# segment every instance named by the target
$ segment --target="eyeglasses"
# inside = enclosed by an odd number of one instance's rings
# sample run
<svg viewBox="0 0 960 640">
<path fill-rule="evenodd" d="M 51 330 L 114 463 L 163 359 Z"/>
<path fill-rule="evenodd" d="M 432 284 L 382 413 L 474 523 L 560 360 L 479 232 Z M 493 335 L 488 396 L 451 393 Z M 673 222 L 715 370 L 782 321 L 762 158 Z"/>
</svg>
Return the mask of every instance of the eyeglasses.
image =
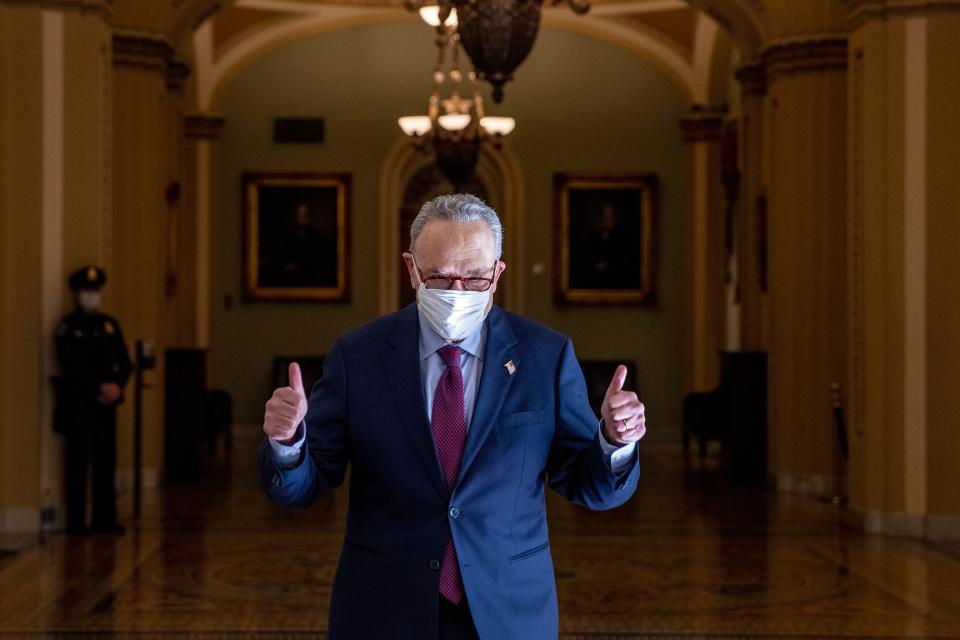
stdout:
<svg viewBox="0 0 960 640">
<path fill-rule="evenodd" d="M 454 282 L 460 281 L 464 289 L 468 291 L 479 292 L 487 291 L 492 285 L 494 281 L 494 277 L 489 278 L 473 276 L 446 275 L 436 274 L 424 278 L 421 271 L 414 258 L 414 265 L 420 276 L 420 281 L 429 289 L 439 289 L 448 290 L 452 288 Z M 492 268 L 492 276 L 496 276 L 496 271 L 497 263 L 495 262 Z"/>
</svg>

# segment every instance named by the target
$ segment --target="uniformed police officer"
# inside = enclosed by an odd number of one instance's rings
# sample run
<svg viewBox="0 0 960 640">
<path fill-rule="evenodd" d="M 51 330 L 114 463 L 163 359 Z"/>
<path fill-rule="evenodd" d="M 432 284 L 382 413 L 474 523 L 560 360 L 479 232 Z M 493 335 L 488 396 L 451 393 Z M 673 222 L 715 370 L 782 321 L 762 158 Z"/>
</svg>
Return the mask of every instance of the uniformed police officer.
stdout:
<svg viewBox="0 0 960 640">
<path fill-rule="evenodd" d="M 114 482 L 116 459 L 116 407 L 123 399 L 123 388 L 131 372 L 131 364 L 119 325 L 115 319 L 99 311 L 101 290 L 106 280 L 105 271 L 93 265 L 76 270 L 69 279 L 69 286 L 75 295 L 76 307 L 58 327 L 56 344 L 61 373 L 53 428 L 65 436 L 67 518 L 68 534 L 86 534 L 86 481 L 88 466 L 92 466 L 93 505 L 90 531 L 121 533 L 125 530 L 117 521 Z"/>
</svg>

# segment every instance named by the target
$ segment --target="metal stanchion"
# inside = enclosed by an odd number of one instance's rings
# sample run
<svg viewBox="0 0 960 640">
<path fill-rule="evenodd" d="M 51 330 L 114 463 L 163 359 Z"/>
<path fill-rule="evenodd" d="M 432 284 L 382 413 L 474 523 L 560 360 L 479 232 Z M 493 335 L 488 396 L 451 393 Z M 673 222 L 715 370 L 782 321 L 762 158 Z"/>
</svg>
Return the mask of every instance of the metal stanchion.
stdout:
<svg viewBox="0 0 960 640">
<path fill-rule="evenodd" d="M 831 388 L 834 421 L 836 433 L 836 444 L 834 448 L 834 472 L 835 476 L 834 489 L 834 494 L 832 498 L 832 503 L 837 506 L 845 506 L 847 502 L 846 487 L 846 468 L 849 455 L 849 446 L 842 407 L 841 394 L 841 388 L 839 383 L 833 381 Z"/>
<path fill-rule="evenodd" d="M 150 388 L 143 382 L 143 371 L 155 368 L 155 359 L 153 353 L 153 343 L 137 339 L 136 346 L 135 395 L 134 400 L 134 455 L 133 484 L 133 516 L 135 520 L 139 520 L 141 512 L 142 484 L 142 393 L 144 388 Z"/>
</svg>

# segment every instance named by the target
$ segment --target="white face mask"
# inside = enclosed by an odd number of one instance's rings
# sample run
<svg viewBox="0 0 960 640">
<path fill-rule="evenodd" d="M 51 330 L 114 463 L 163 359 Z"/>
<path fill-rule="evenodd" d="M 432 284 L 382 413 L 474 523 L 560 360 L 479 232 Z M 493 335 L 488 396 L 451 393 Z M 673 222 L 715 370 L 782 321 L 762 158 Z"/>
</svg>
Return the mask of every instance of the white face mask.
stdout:
<svg viewBox="0 0 960 640">
<path fill-rule="evenodd" d="M 94 312 L 99 308 L 101 297 L 101 295 L 99 291 L 85 289 L 78 292 L 77 296 L 79 305 L 85 312 L 90 313 Z"/>
<path fill-rule="evenodd" d="M 421 283 L 417 290 L 417 298 L 418 308 L 432 329 L 447 341 L 456 342 L 467 338 L 480 328 L 486 316 L 491 293 L 489 289 L 483 292 L 435 289 L 430 289 Z"/>
</svg>

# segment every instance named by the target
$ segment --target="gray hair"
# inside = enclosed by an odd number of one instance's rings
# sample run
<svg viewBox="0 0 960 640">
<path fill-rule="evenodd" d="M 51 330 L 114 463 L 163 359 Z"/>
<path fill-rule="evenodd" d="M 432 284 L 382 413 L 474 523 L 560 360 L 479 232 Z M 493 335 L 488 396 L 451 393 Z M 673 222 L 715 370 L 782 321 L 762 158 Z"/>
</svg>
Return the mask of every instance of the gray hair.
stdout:
<svg viewBox="0 0 960 640">
<path fill-rule="evenodd" d="M 423 205 L 413 222 L 410 229 L 410 252 L 413 253 L 416 242 L 421 232 L 428 222 L 432 220 L 439 220 L 464 223 L 480 220 L 485 223 L 491 234 L 497 260 L 502 256 L 503 229 L 496 212 L 481 199 L 471 194 L 460 193 L 437 196 Z"/>
</svg>

